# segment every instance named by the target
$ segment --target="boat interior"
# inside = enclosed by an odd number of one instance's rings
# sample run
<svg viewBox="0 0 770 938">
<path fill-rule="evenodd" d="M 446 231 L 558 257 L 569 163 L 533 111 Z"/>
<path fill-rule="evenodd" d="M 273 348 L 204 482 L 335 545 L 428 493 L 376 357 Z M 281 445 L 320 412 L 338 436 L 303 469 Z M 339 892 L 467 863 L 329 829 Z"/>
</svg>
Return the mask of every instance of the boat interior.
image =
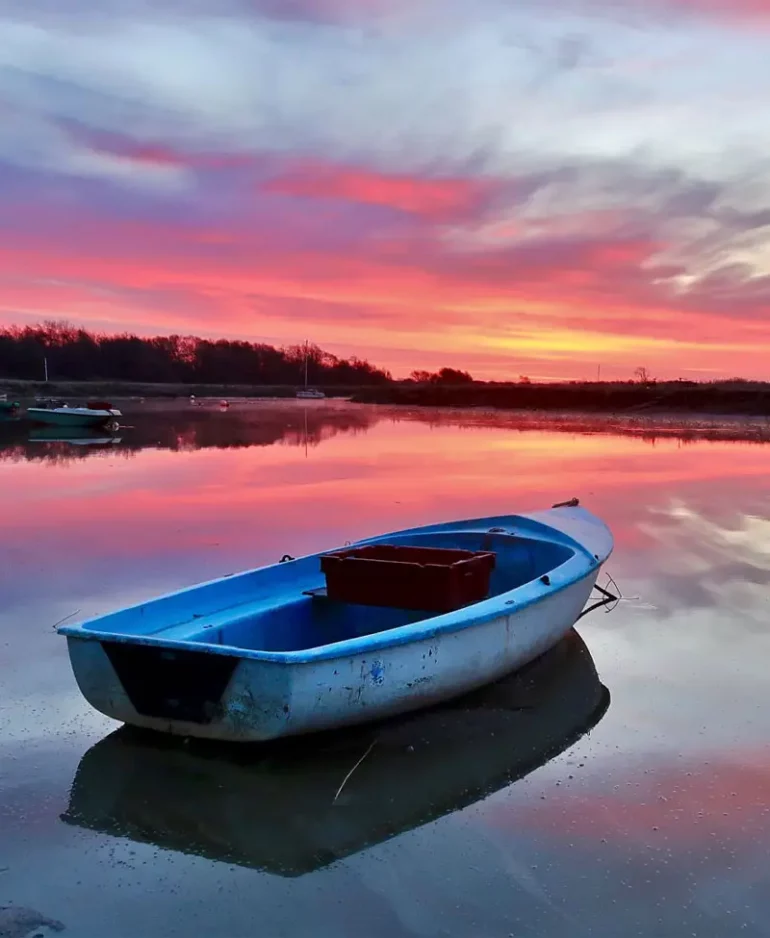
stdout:
<svg viewBox="0 0 770 938">
<path fill-rule="evenodd" d="M 437 616 L 435 611 L 348 603 L 326 598 L 319 554 L 313 556 L 209 583 L 105 616 L 89 625 L 97 632 L 114 636 L 140 636 L 153 640 L 224 646 L 267 652 L 284 652 L 305 650 L 397 628 Z M 495 566 L 490 575 L 487 599 L 532 582 L 568 561 L 576 553 L 570 546 L 552 541 L 509 534 L 455 531 L 389 538 L 387 544 L 495 552 Z"/>
</svg>

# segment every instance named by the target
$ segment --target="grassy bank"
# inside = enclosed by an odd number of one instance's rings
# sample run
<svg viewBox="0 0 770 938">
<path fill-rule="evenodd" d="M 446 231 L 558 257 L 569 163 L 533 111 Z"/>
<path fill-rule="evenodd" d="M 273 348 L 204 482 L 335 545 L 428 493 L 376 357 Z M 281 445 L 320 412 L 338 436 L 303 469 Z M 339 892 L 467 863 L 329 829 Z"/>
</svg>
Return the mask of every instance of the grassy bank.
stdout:
<svg viewBox="0 0 770 938">
<path fill-rule="evenodd" d="M 329 398 L 351 398 L 353 402 L 447 408 L 476 408 L 508 410 L 620 414 L 625 413 L 677 413 L 770 416 L 770 383 L 741 381 L 702 383 L 677 381 L 650 383 L 595 382 L 591 383 L 531 384 L 476 383 L 461 385 L 398 383 L 373 387 L 320 387 Z M 72 401 L 94 398 L 119 401 L 133 399 L 160 400 L 186 399 L 193 395 L 199 398 L 295 398 L 296 385 L 199 384 L 98 381 L 90 382 L 32 382 L 0 379 L 0 392 L 7 391 L 11 399 L 28 400 L 38 395 L 59 397 Z"/>
<path fill-rule="evenodd" d="M 103 381 L 83 382 L 64 381 L 40 382 L 0 379 L 0 392 L 8 391 L 9 397 L 25 399 L 37 396 L 55 396 L 73 400 L 90 398 L 125 399 L 133 398 L 162 399 L 187 398 L 191 395 L 198 397 L 233 398 L 256 398 L 260 397 L 293 398 L 299 388 L 294 385 L 190 384 Z M 360 387 L 320 387 L 328 397 L 347 397 L 367 390 Z"/>
<path fill-rule="evenodd" d="M 610 413 L 637 412 L 671 412 L 770 416 L 770 383 L 743 381 L 704 383 L 677 382 L 639 383 L 493 384 L 437 385 L 399 384 L 356 392 L 352 397 L 355 402 L 415 406 Z"/>
</svg>

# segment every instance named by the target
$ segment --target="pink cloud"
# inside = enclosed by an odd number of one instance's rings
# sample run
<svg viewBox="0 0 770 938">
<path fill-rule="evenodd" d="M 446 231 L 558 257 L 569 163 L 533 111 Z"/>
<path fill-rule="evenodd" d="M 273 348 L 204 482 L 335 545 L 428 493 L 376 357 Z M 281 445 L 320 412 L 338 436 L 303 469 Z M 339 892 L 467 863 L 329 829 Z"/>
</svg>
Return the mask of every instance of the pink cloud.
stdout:
<svg viewBox="0 0 770 938">
<path fill-rule="evenodd" d="M 266 191 L 289 195 L 320 199 L 335 199 L 390 208 L 436 221 L 449 219 L 478 209 L 490 185 L 481 181 L 463 177 L 429 178 L 396 174 L 378 173 L 359 168 L 342 166 L 319 162 L 304 161 L 295 164 L 266 184 Z"/>
<path fill-rule="evenodd" d="M 446 8 L 431 0 L 333 0 L 251 0 L 252 9 L 257 13 L 278 19 L 302 20 L 324 23 L 357 23 L 426 11 L 437 18 L 447 16 Z M 651 10 L 681 12 L 700 16 L 736 19 L 764 20 L 770 18 L 770 0 L 631 0 L 626 6 L 636 6 L 648 14 Z M 603 8 L 610 12 L 617 10 L 617 4 L 610 0 L 578 0 L 577 4 L 559 0 L 549 0 L 545 3 L 532 6 L 541 11 L 548 9 L 555 15 L 567 8 L 573 11 L 582 7 L 585 11 L 594 13 Z M 494 15 L 496 6 L 491 5 L 487 8 L 489 15 Z"/>
<path fill-rule="evenodd" d="M 770 0 L 660 0 L 672 8 L 694 13 L 733 17 L 744 17 L 764 19 L 770 19 Z"/>
<path fill-rule="evenodd" d="M 251 7 L 256 12 L 275 19 L 302 20 L 321 22 L 338 22 L 347 23 L 364 21 L 410 10 L 425 0 L 251 0 Z"/>
<path fill-rule="evenodd" d="M 681 374 L 685 366 L 711 372 L 761 374 L 770 339 L 767 317 L 769 286 L 739 270 L 706 279 L 678 293 L 671 284 L 687 268 L 658 260 L 669 244 L 664 235 L 665 206 L 656 217 L 625 211 L 566 210 L 534 222 L 515 202 L 544 182 L 478 180 L 470 177 L 428 178 L 325 163 L 293 162 L 268 183 L 269 199 L 254 190 L 240 217 L 196 222 L 189 211 L 180 219 L 114 221 L 107 215 L 81 210 L 75 223 L 68 207 L 32 206 L 4 240 L 0 231 L 0 298 L 5 322 L 34 320 L 54 315 L 113 329 L 122 325 L 145 333 L 175 331 L 263 338 L 292 343 L 301 332 L 323 345 L 363 355 L 401 374 L 416 366 L 473 361 L 479 375 L 490 377 L 522 371 L 553 376 L 585 374 L 586 362 L 609 361 L 629 375 L 640 362 L 659 374 Z M 184 165 L 188 156 L 166 148 L 120 145 L 137 158 Z M 390 207 L 411 216 L 412 224 L 387 227 L 371 208 Z M 487 218 L 503 197 L 504 237 L 489 239 Z M 730 217 L 729 231 L 757 227 L 756 217 Z M 687 212 L 702 211 L 685 185 Z M 335 212 L 329 203 L 361 210 Z M 714 199 L 710 190 L 699 198 L 708 206 Z"/>
<path fill-rule="evenodd" d="M 210 151 L 188 150 L 157 140 L 137 140 L 128 135 L 83 126 L 74 122 L 63 120 L 57 123 L 69 136 L 72 140 L 98 153 L 133 161 L 139 164 L 151 166 L 177 168 L 210 169 L 227 169 L 257 163 L 257 158 L 252 154 L 212 150 Z"/>
</svg>

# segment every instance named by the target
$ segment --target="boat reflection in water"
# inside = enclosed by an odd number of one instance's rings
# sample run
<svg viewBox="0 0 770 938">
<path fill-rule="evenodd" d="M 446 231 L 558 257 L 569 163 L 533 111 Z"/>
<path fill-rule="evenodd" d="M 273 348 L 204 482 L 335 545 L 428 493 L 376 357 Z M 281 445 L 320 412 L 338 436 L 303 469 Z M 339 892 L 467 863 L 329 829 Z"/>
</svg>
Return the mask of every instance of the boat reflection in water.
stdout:
<svg viewBox="0 0 770 938">
<path fill-rule="evenodd" d="M 93 746 L 81 760 L 62 820 L 70 824 L 170 850 L 254 868 L 285 876 L 301 876 L 469 805 L 525 776 L 567 748 L 599 722 L 609 706 L 609 691 L 600 683 L 592 657 L 574 629 L 553 649 L 515 674 L 472 694 L 430 710 L 356 730 L 246 747 L 174 738 L 123 727 Z"/>
<path fill-rule="evenodd" d="M 120 443 L 122 438 L 112 433 L 107 433 L 85 427 L 81 428 L 76 427 L 66 428 L 52 426 L 50 427 L 37 427 L 29 431 L 28 442 L 55 443 L 65 443 L 70 445 L 91 446 L 114 446 Z"/>
</svg>

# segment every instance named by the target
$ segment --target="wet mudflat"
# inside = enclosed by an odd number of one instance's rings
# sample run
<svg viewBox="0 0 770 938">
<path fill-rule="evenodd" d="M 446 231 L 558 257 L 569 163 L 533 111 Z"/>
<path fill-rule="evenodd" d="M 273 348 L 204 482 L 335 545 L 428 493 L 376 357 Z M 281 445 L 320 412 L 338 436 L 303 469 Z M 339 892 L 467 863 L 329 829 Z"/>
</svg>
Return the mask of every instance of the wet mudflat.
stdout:
<svg viewBox="0 0 770 938">
<path fill-rule="evenodd" d="M 770 935 L 770 730 L 768 726 L 770 638 L 770 432 L 763 421 L 565 418 L 378 408 L 333 402 L 232 404 L 231 408 L 123 404 L 127 428 L 113 438 L 0 428 L 0 937 L 55 933 L 91 938 L 166 935 L 495 938 L 508 935 Z M 205 579 L 399 527 L 453 518 L 539 508 L 573 496 L 608 521 L 617 547 L 607 567 L 624 594 L 613 613 L 592 612 L 566 641 L 526 671 L 454 704 L 379 728 L 245 751 L 172 743 L 127 732 L 89 708 L 77 690 L 56 622 L 92 615 Z M 339 792 L 348 771 L 367 754 Z"/>
</svg>

